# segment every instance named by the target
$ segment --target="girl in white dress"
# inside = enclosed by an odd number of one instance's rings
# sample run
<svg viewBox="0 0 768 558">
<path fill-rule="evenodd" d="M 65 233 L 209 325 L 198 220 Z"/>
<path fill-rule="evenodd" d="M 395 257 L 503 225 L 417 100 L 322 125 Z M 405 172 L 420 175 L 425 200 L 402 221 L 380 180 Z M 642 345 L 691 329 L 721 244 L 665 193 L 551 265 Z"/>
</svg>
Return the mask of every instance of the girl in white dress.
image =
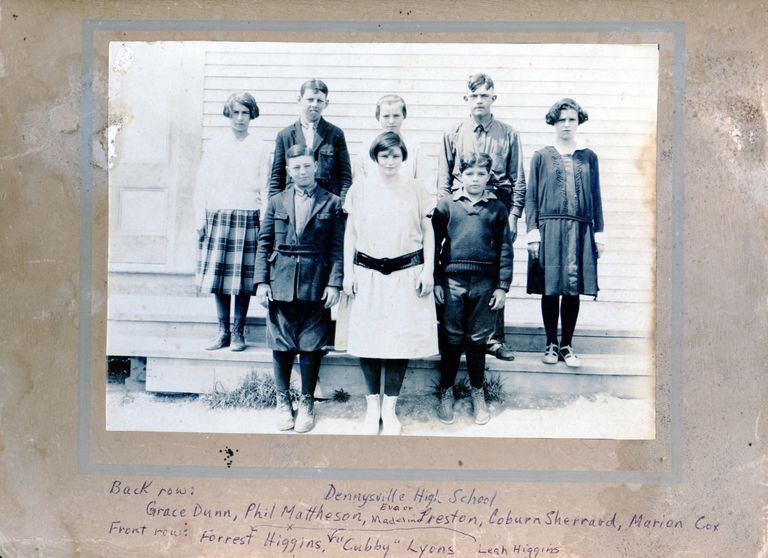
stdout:
<svg viewBox="0 0 768 558">
<path fill-rule="evenodd" d="M 361 357 L 361 367 L 368 389 L 366 418 L 364 424 L 365 433 L 377 434 L 381 418 L 384 434 L 400 434 L 401 426 L 396 415 L 395 408 L 409 359 L 431 356 L 438 352 L 435 307 L 432 297 L 434 261 L 434 236 L 429 216 L 434 206 L 423 190 L 398 172 L 409 154 L 399 134 L 386 131 L 375 139 L 368 154 L 378 163 L 378 174 L 357 183 L 349 191 L 344 206 L 348 216 L 345 235 L 344 258 L 344 291 L 351 299 L 349 324 L 348 353 Z M 379 399 L 382 367 L 385 371 L 383 402 Z"/>
</svg>

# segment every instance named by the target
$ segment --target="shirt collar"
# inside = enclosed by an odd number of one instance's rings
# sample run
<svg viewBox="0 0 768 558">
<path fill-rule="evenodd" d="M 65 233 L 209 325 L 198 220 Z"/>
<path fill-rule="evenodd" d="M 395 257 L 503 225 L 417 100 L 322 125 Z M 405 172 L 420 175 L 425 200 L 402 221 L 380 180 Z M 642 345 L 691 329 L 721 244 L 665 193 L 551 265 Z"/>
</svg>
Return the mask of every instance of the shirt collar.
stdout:
<svg viewBox="0 0 768 558">
<path fill-rule="evenodd" d="M 484 190 L 482 196 L 477 202 L 473 202 L 466 192 L 462 186 L 453 196 L 454 201 L 458 201 L 463 199 L 474 203 L 487 202 L 488 200 L 497 199 L 497 196 L 492 192 L 488 190 Z"/>
<path fill-rule="evenodd" d="M 301 197 L 312 198 L 317 190 L 317 183 L 313 183 L 312 185 L 304 189 L 303 189 L 298 186 L 294 184 L 295 194 Z"/>
<path fill-rule="evenodd" d="M 493 114 L 489 114 L 486 118 L 479 122 L 476 122 L 475 119 L 470 116 L 468 119 L 469 122 L 473 131 L 477 129 L 478 126 L 482 127 L 483 131 L 487 133 L 490 129 L 494 121 L 494 118 Z"/>
<path fill-rule="evenodd" d="M 303 115 L 301 115 L 299 120 L 301 127 L 305 129 L 311 128 L 316 131 L 319 120 L 315 123 L 311 123 L 306 120 L 305 119 Z"/>
</svg>

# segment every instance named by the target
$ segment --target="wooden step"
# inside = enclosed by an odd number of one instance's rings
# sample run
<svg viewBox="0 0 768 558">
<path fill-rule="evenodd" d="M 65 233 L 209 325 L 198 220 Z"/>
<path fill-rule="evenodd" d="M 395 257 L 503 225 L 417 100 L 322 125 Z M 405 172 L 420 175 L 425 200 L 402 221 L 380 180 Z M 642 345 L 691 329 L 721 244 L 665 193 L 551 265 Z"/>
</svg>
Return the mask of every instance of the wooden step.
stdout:
<svg viewBox="0 0 768 558">
<path fill-rule="evenodd" d="M 488 374 L 498 374 L 502 380 L 505 391 L 529 394 L 550 394 L 565 393 L 581 395 L 600 393 L 608 393 L 617 397 L 651 398 L 653 386 L 653 366 L 650 358 L 639 355 L 581 355 L 582 367 L 577 369 L 569 368 L 563 363 L 548 365 L 541 363 L 541 353 L 518 352 L 515 361 L 507 362 L 489 357 L 486 364 Z M 146 387 L 147 391 L 177 393 L 207 393 L 218 387 L 225 390 L 235 389 L 251 370 L 261 374 L 272 374 L 272 352 L 264 347 L 250 346 L 243 352 L 236 353 L 228 350 L 204 351 L 195 339 L 167 339 L 154 337 L 139 339 L 142 355 L 147 358 Z M 357 358 L 345 353 L 332 352 L 324 357 L 316 397 L 331 398 L 335 390 L 342 388 L 352 394 L 366 393 Z M 432 393 L 439 374 L 439 358 L 435 357 L 411 360 L 403 389 L 403 394 Z M 294 376 L 298 387 L 300 375 L 295 369 Z"/>
<path fill-rule="evenodd" d="M 217 327 L 212 297 L 176 297 L 115 295 L 110 297 L 108 316 L 107 354 L 115 356 L 149 356 L 143 353 L 142 339 L 156 337 L 171 341 L 196 340 L 198 346 L 214 336 Z M 574 339 L 574 348 L 584 353 L 621 354 L 649 354 L 653 351 L 652 328 L 653 316 L 645 304 L 614 304 L 610 314 L 605 313 L 603 303 L 585 300 L 581 304 L 580 319 Z M 506 337 L 508 345 L 515 350 L 541 352 L 545 344 L 544 330 L 541 323 L 539 298 L 522 295 L 526 298 L 508 300 L 506 312 Z M 252 302 L 249 312 L 246 334 L 248 343 L 264 346 L 264 308 Z"/>
<path fill-rule="evenodd" d="M 149 323 L 153 322 L 185 324 L 190 323 L 212 324 L 216 322 L 213 297 L 209 295 L 205 296 L 162 296 L 110 295 L 108 310 L 109 323 L 138 322 Z M 616 331 L 616 337 L 623 334 L 648 336 L 653 328 L 652 307 L 644 303 L 610 303 L 600 299 L 595 301 L 588 297 L 582 297 L 578 329 L 583 330 L 595 329 Z M 536 295 L 527 295 L 522 288 L 513 288 L 505 309 L 505 317 L 508 327 L 519 326 L 541 327 L 540 303 L 540 297 Z M 252 299 L 248 314 L 250 323 L 263 323 L 252 318 L 265 318 L 266 310 Z"/>
</svg>

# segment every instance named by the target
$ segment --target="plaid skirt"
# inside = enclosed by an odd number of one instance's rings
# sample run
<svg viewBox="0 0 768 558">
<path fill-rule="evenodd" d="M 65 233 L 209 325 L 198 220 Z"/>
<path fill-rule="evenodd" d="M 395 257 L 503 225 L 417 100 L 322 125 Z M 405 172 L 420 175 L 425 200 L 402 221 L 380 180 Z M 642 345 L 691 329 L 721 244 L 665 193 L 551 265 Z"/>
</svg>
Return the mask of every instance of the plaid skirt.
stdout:
<svg viewBox="0 0 768 558">
<path fill-rule="evenodd" d="M 206 210 L 206 226 L 204 238 L 198 243 L 198 258 L 196 276 L 198 289 L 202 292 L 236 295 L 240 294 L 255 295 L 254 275 L 255 271 L 255 262 L 259 225 L 259 210 L 237 210 Z"/>
</svg>

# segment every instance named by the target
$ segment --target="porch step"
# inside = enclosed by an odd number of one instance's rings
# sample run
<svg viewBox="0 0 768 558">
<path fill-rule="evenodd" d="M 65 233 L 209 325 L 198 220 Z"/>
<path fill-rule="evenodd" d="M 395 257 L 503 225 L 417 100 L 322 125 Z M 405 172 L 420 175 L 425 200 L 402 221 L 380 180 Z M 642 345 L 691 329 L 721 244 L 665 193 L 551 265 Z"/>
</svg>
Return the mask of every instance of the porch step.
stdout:
<svg viewBox="0 0 768 558">
<path fill-rule="evenodd" d="M 609 393 L 615 396 L 630 398 L 650 398 L 652 394 L 652 362 L 648 357 L 636 355 L 581 354 L 582 367 L 577 369 L 568 368 L 564 363 L 546 365 L 541 362 L 541 353 L 518 352 L 515 361 L 505 362 L 491 357 L 487 358 L 487 374 L 499 374 L 507 392 L 532 395 Z M 148 337 L 135 340 L 137 345 L 142 347 L 140 356 L 147 356 L 146 387 L 147 391 L 179 393 L 208 393 L 217 386 L 227 391 L 237 387 L 250 371 L 270 375 L 272 371 L 272 353 L 267 347 L 249 346 L 245 351 L 237 353 L 228 350 L 204 351 L 196 339 L 175 339 Z M 337 389 L 341 388 L 353 395 L 366 393 L 357 358 L 345 353 L 332 352 L 324 357 L 316 397 L 329 399 Z M 438 377 L 439 357 L 411 360 L 403 389 L 403 394 L 419 394 L 432 392 Z M 294 373 L 295 382 L 300 385 L 298 369 Z"/>
<path fill-rule="evenodd" d="M 109 324 L 107 354 L 127 356 L 134 354 L 137 345 L 132 339 L 137 337 L 186 338 L 203 339 L 213 337 L 216 330 L 213 297 L 110 295 L 108 314 Z M 647 353 L 652 349 L 651 318 L 647 305 L 606 303 L 583 300 L 581 306 L 579 322 L 573 344 L 581 353 Z M 537 352 L 543 350 L 545 339 L 540 316 L 540 301 L 535 298 L 523 299 L 509 299 L 506 312 L 507 326 L 507 343 L 516 350 Z M 247 322 L 247 339 L 252 343 L 263 345 L 265 309 L 252 301 Z"/>
</svg>

